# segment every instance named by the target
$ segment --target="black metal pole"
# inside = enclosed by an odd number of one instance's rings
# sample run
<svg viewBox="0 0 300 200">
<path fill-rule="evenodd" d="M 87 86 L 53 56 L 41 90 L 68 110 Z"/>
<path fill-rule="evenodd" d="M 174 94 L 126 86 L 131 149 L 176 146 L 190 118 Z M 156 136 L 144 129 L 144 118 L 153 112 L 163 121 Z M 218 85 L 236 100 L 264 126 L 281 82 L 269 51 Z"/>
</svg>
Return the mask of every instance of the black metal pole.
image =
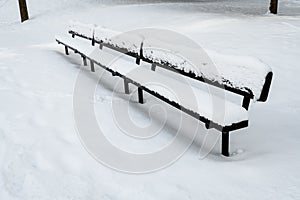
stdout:
<svg viewBox="0 0 300 200">
<path fill-rule="evenodd" d="M 90 59 L 91 71 L 94 72 L 95 72 L 94 62 L 91 60 Z"/>
<path fill-rule="evenodd" d="M 151 68 L 152 71 L 155 71 L 156 69 L 156 64 L 152 63 Z"/>
<path fill-rule="evenodd" d="M 21 22 L 23 22 L 29 19 L 28 11 L 27 7 L 26 0 L 18 0 L 19 4 L 20 13 L 21 17 Z"/>
<path fill-rule="evenodd" d="M 82 54 L 83 64 L 85 66 L 87 66 L 87 61 L 85 56 L 83 55 Z"/>
<path fill-rule="evenodd" d="M 139 86 L 138 91 L 138 95 L 139 103 L 143 104 L 144 103 L 143 96 L 143 91 Z"/>
<path fill-rule="evenodd" d="M 129 88 L 129 84 L 127 79 L 125 77 L 124 80 L 124 86 L 125 94 L 129 94 L 130 93 Z"/>
<path fill-rule="evenodd" d="M 245 97 L 243 99 L 242 107 L 246 109 L 247 111 L 249 109 L 250 99 L 251 98 Z"/>
<path fill-rule="evenodd" d="M 65 47 L 65 54 L 68 55 L 69 55 L 68 47 L 66 45 Z"/>
<path fill-rule="evenodd" d="M 222 144 L 222 155 L 228 157 L 229 157 L 229 132 L 227 131 L 223 131 L 222 134 L 222 142 L 221 140 Z"/>
</svg>

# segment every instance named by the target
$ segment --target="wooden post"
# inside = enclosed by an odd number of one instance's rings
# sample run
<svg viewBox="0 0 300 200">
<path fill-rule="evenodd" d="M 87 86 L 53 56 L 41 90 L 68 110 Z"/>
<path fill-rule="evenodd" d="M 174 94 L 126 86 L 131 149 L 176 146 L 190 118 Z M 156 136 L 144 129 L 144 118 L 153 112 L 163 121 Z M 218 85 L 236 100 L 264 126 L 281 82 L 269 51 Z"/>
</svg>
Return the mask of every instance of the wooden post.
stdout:
<svg viewBox="0 0 300 200">
<path fill-rule="evenodd" d="M 278 0 L 271 0 L 269 9 L 272 14 L 277 14 L 278 10 Z"/>
<path fill-rule="evenodd" d="M 21 22 L 23 22 L 29 19 L 27 7 L 26 0 L 18 0 L 19 2 L 19 6 L 21 18 Z"/>
</svg>

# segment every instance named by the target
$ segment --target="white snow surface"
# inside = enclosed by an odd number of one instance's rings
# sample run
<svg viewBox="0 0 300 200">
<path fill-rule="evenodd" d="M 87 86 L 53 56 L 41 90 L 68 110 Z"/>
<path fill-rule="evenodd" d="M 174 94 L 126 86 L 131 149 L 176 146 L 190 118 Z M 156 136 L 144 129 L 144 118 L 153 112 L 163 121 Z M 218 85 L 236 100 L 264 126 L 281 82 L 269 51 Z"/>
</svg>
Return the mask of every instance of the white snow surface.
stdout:
<svg viewBox="0 0 300 200">
<path fill-rule="evenodd" d="M 169 43 L 168 43 L 162 39 L 167 36 L 160 37 L 162 36 L 158 33 L 154 35 L 150 33 L 143 33 L 136 31 L 122 33 L 95 25 L 89 25 L 78 22 L 74 22 L 70 25 L 69 30 L 83 36 L 107 43 L 113 46 L 125 49 L 129 52 L 139 53 L 142 42 L 143 44 L 143 56 L 148 59 L 156 63 L 168 65 L 188 73 L 190 72 L 194 74 L 198 77 L 203 77 L 209 80 L 218 82 L 222 85 L 240 89 L 241 90 L 246 92 L 250 89 L 253 93 L 255 100 L 259 99 L 264 85 L 267 74 L 271 72 L 271 68 L 255 58 L 240 56 L 228 56 L 210 51 L 209 57 L 205 50 L 200 50 L 195 47 L 187 47 L 179 41 L 175 39 Z M 189 56 L 193 59 L 190 60 L 184 55 Z M 196 56 L 196 60 L 192 58 Z"/>
<path fill-rule="evenodd" d="M 123 199 L 137 200 L 144 199 L 176 199 L 180 200 L 201 199 L 246 199 L 298 200 L 300 184 L 300 137 L 299 133 L 300 109 L 299 75 L 300 30 L 299 0 L 280 0 L 280 14 L 276 16 L 266 14 L 269 1 L 265 0 L 200 1 L 190 1 L 184 3 L 167 1 L 117 1 L 123 5 L 114 5 L 115 1 L 43 0 L 27 0 L 31 19 L 20 25 L 17 1 L 7 0 L 0 0 L 0 200 L 62 199 Z M 206 130 L 201 124 L 196 142 L 179 160 L 172 165 L 155 173 L 136 175 L 120 173 L 100 164 L 90 156 L 82 145 L 76 131 L 74 119 L 72 101 L 75 81 L 82 61 L 78 55 L 65 56 L 63 47 L 56 44 L 54 38 L 58 32 L 66 33 L 65 28 L 71 20 L 81 21 L 87 24 L 99 24 L 122 32 L 147 27 L 166 28 L 186 35 L 204 48 L 217 53 L 233 62 L 230 56 L 248 56 L 259 60 L 272 68 L 274 75 L 270 97 L 266 103 L 256 103 L 251 106 L 249 113 L 250 127 L 231 133 L 231 158 L 220 157 L 219 141 L 210 154 L 202 160 L 198 159 L 199 146 L 204 139 Z M 98 121 L 106 135 L 115 145 L 129 151 L 140 153 L 158 150 L 173 139 L 181 115 L 177 110 L 169 108 L 162 103 L 166 113 L 171 116 L 159 134 L 150 140 L 137 140 L 124 134 L 115 123 L 111 107 L 112 103 L 129 107 L 130 116 L 141 126 L 160 121 L 162 113 L 159 109 L 153 110 L 153 121 L 147 114 L 151 106 L 160 103 L 150 96 L 145 96 L 146 104 L 138 105 L 135 92 L 130 98 L 124 94 L 122 84 L 116 88 L 117 94 L 113 95 L 114 83 L 121 80 L 103 72 L 103 79 L 95 92 L 95 108 Z M 93 80 L 95 74 L 86 69 L 87 76 Z M 189 118 L 193 124 L 199 121 Z M 247 64 L 253 59 L 246 59 Z M 97 73 L 101 72 L 97 67 Z"/>
</svg>

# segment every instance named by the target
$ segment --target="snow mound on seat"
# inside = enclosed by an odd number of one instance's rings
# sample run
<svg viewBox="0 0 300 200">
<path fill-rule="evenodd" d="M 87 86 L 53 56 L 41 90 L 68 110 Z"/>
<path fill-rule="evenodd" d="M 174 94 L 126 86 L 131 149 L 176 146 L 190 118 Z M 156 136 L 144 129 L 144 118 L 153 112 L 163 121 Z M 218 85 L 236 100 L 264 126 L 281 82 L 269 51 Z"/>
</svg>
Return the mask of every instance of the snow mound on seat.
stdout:
<svg viewBox="0 0 300 200">
<path fill-rule="evenodd" d="M 91 24 L 86 24 L 75 21 L 72 21 L 69 26 L 68 29 L 68 30 L 80 35 L 86 37 L 90 38 L 91 37 L 94 35 L 95 27 L 96 29 L 97 25 Z"/>
<path fill-rule="evenodd" d="M 125 50 L 129 52 L 138 53 L 140 52 L 141 45 L 144 39 L 141 35 L 133 33 L 123 33 L 115 31 L 112 30 L 105 27 L 103 27 L 91 24 L 85 24 L 78 22 L 72 22 L 70 26 L 69 27 L 69 31 L 71 31 L 87 38 L 93 38 L 97 41 Z"/>
<path fill-rule="evenodd" d="M 270 67 L 258 59 L 253 57 L 247 56 L 227 55 L 218 53 L 213 51 L 207 51 L 208 55 L 212 60 L 217 68 L 218 71 L 223 80 L 230 80 L 233 87 L 242 89 L 245 88 L 249 88 L 253 92 L 254 96 L 254 100 L 257 100 L 260 96 L 262 90 L 265 83 L 265 79 L 268 73 L 272 71 Z"/>
<path fill-rule="evenodd" d="M 217 82 L 223 85 L 239 89 L 245 92 L 249 92 L 249 90 L 253 93 L 255 101 L 259 98 L 264 85 L 267 74 L 271 72 L 271 68 L 258 59 L 248 56 L 225 55 L 213 51 L 203 50 L 201 47 L 197 48 L 184 47 L 184 46 L 177 47 L 173 44 L 167 44 L 163 41 L 156 38 L 146 38 L 144 42 L 143 55 L 146 58 L 157 63 L 167 65 L 178 70 L 193 74 L 197 77 L 204 77 L 209 80 Z"/>
</svg>

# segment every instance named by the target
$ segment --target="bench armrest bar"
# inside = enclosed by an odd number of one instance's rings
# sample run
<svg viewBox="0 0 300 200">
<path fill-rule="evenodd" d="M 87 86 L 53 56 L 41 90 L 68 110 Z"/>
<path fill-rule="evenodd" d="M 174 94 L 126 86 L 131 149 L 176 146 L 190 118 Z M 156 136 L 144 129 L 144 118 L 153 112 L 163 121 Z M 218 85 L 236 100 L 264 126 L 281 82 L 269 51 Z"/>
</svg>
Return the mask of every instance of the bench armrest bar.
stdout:
<svg viewBox="0 0 300 200">
<path fill-rule="evenodd" d="M 269 94 L 272 80 L 273 76 L 273 72 L 269 72 L 266 77 L 264 86 L 263 87 L 260 98 L 259 97 L 258 101 L 265 102 L 266 102 L 267 99 Z"/>
</svg>

